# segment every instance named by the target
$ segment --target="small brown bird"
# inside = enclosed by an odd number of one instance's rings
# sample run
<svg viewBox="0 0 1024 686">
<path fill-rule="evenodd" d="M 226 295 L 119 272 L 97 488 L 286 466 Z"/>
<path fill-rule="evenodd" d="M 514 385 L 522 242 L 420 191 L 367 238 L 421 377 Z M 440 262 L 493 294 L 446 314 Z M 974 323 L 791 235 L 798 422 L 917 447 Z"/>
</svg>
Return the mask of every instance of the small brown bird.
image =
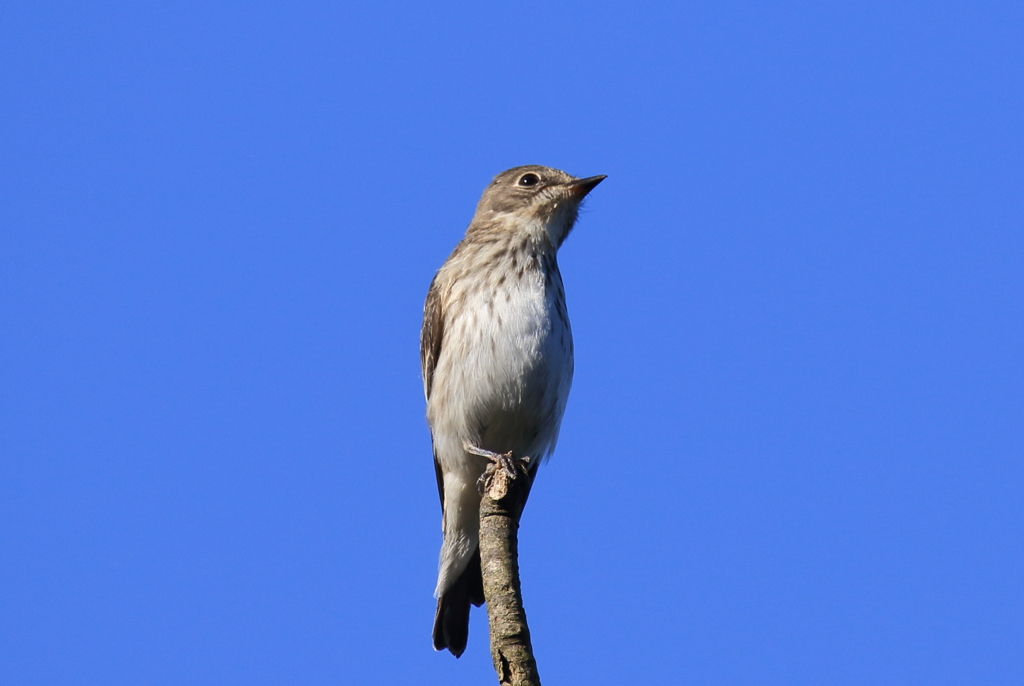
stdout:
<svg viewBox="0 0 1024 686">
<path fill-rule="evenodd" d="M 556 261 L 557 251 L 573 227 L 581 201 L 605 176 L 578 179 L 558 170 L 541 166 L 520 166 L 498 174 L 484 192 L 465 235 L 433 279 L 426 298 L 421 339 L 421 363 L 442 513 L 443 538 L 435 596 L 438 600 L 433 632 L 433 648 L 461 656 L 467 644 L 470 606 L 484 603 L 478 542 L 480 497 L 476 483 L 488 465 L 487 453 L 511 453 L 516 457 L 530 457 L 531 477 L 542 459 L 554 450 L 573 375 L 573 346 L 562 281 Z"/>
</svg>

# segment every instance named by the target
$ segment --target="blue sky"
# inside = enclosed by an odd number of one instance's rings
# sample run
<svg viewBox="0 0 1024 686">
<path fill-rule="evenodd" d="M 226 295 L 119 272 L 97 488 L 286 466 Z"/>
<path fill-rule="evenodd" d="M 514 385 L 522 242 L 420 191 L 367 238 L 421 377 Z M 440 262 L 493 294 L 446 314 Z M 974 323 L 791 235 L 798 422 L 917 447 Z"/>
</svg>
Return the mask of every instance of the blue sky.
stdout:
<svg viewBox="0 0 1024 686">
<path fill-rule="evenodd" d="M 557 452 L 541 472 L 521 527 L 521 561 L 526 604 L 544 682 L 604 684 L 1019 684 L 1024 682 L 1024 355 L 1024 6 L 1012 2 L 712 3 L 7 3 L 0 10 L 0 683 L 9 684 L 477 684 L 491 681 L 484 611 L 474 612 L 468 652 L 458 661 L 429 647 L 440 516 L 419 374 L 418 335 L 425 288 L 467 225 L 482 188 L 496 172 L 519 164 L 546 164 L 580 176 L 605 174 L 560 256 L 576 343 L 576 376 Z"/>
</svg>

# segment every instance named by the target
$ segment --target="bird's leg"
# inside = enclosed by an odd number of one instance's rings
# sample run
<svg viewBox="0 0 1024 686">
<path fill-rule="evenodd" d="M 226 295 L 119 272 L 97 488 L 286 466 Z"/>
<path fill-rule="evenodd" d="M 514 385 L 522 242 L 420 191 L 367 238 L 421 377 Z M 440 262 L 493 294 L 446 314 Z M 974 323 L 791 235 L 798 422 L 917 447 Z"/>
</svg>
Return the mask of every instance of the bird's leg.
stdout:
<svg viewBox="0 0 1024 686">
<path fill-rule="evenodd" d="M 527 475 L 531 457 L 514 458 L 512 451 L 505 453 L 498 453 L 475 446 L 467 441 L 463 446 L 465 451 L 472 454 L 487 458 L 491 462 L 478 482 L 478 486 L 482 491 L 492 479 L 496 470 L 501 469 L 509 479 L 515 479 L 521 475 Z"/>
</svg>

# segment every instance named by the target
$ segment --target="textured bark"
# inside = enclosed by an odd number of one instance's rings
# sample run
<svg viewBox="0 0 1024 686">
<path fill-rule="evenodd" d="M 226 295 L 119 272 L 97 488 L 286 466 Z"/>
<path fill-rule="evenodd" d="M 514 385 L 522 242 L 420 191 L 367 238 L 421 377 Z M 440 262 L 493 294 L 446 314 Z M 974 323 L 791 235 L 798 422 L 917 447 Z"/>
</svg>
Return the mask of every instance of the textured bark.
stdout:
<svg viewBox="0 0 1024 686">
<path fill-rule="evenodd" d="M 492 657 L 500 686 L 541 686 L 523 605 L 519 576 L 517 535 L 521 510 L 529 492 L 531 479 L 522 461 L 507 455 L 489 467 L 483 478 L 484 491 L 480 507 L 480 547 L 484 592 L 487 606 Z"/>
</svg>

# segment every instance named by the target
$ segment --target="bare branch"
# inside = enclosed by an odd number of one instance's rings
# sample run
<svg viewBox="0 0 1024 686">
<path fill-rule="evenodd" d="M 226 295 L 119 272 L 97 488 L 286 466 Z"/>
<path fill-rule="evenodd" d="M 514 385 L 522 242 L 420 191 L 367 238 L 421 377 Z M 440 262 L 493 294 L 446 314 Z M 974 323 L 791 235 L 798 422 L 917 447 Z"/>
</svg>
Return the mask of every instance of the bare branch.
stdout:
<svg viewBox="0 0 1024 686">
<path fill-rule="evenodd" d="M 541 686 L 523 604 L 519 577 L 517 532 L 522 508 L 529 493 L 531 480 L 527 467 L 529 458 L 517 459 L 510 454 L 495 457 L 482 478 L 483 492 L 480 507 L 480 549 L 484 592 L 488 613 L 492 657 L 500 686 Z"/>
</svg>

